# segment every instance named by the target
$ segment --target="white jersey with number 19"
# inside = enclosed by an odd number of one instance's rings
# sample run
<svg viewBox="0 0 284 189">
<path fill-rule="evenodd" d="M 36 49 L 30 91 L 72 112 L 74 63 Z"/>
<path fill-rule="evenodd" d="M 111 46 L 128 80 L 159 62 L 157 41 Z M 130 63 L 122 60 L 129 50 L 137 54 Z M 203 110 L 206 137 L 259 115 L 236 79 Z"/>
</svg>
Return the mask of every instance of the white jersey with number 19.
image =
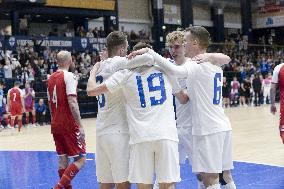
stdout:
<svg viewBox="0 0 284 189">
<path fill-rule="evenodd" d="M 167 140 L 178 141 L 176 125 L 174 114 L 172 91 L 172 87 L 167 75 L 162 72 L 158 67 L 142 67 L 131 71 L 127 70 L 123 70 L 116 73 L 105 82 L 106 85 L 109 91 L 114 94 L 118 90 L 123 90 L 126 100 L 126 106 L 130 137 L 130 144 L 133 144 L 158 140 Z"/>
</svg>

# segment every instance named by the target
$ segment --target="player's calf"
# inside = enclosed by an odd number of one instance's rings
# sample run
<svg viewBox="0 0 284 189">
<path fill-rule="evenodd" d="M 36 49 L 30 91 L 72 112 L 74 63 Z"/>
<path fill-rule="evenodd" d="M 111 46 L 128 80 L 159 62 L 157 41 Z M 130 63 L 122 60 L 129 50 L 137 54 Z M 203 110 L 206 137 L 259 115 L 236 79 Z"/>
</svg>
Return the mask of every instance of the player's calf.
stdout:
<svg viewBox="0 0 284 189">
<path fill-rule="evenodd" d="M 162 189 L 175 189 L 175 183 L 159 183 L 159 188 Z"/>
<path fill-rule="evenodd" d="M 131 188 L 131 184 L 128 182 L 122 182 L 124 183 L 120 183 L 116 184 L 116 189 L 130 189 Z"/>
<path fill-rule="evenodd" d="M 112 183 L 100 183 L 99 185 L 99 189 L 113 189 L 115 185 Z"/>
</svg>

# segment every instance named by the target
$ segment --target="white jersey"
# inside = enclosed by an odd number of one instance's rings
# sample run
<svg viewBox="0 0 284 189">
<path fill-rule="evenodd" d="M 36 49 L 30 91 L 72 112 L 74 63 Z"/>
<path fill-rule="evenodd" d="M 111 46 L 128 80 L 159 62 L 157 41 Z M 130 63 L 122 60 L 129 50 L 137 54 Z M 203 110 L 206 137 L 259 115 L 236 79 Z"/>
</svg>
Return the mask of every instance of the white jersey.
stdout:
<svg viewBox="0 0 284 189">
<path fill-rule="evenodd" d="M 123 70 L 116 73 L 105 82 L 108 89 L 112 94 L 115 94 L 122 89 L 124 93 L 126 100 L 127 119 L 128 121 L 130 136 L 130 144 L 133 144 L 150 141 L 161 140 L 165 139 L 168 140 L 178 141 L 177 131 L 176 126 L 173 103 L 172 87 L 168 77 L 156 67 L 151 67 L 143 66 L 145 67 L 138 68 L 131 71 L 127 70 Z"/>
<path fill-rule="evenodd" d="M 96 133 L 98 137 L 105 134 L 118 133 L 128 133 L 128 127 L 126 117 L 125 102 L 122 90 L 118 90 L 113 93 L 106 93 L 98 96 L 98 111 L 96 127 Z M 103 82 L 109 78 L 113 73 L 113 65 L 121 61 L 123 62 L 128 61 L 123 57 L 113 57 L 108 59 L 101 63 L 100 67 L 100 71 L 96 74 L 96 82 L 99 84 Z"/>
<path fill-rule="evenodd" d="M 225 114 L 222 105 L 222 92 L 223 76 L 223 72 L 221 68 L 212 64 L 208 62 L 199 64 L 189 61 L 184 65 L 188 72 L 187 85 L 187 90 L 190 95 L 190 99 L 191 103 L 190 106 L 192 114 L 192 125 L 193 123 L 192 134 L 195 135 L 207 135 L 219 132 L 231 130 L 231 126 L 229 120 Z"/>
<path fill-rule="evenodd" d="M 183 127 L 190 127 L 192 126 L 191 121 L 192 123 L 191 112 L 190 105 L 190 101 L 189 101 L 185 104 L 181 104 L 177 98 L 175 98 L 176 112 L 176 120 L 177 126 L 178 128 Z M 186 89 L 186 79 L 188 78 L 177 78 L 177 80 L 181 88 L 182 89 Z M 189 95 L 190 97 L 190 94 Z"/>
<path fill-rule="evenodd" d="M 276 84 L 277 82 L 278 84 L 279 78 L 279 74 L 280 70 L 282 67 L 283 65 L 284 67 L 284 63 L 282 63 L 278 65 L 274 68 L 273 72 L 272 81 L 272 83 Z"/>
</svg>

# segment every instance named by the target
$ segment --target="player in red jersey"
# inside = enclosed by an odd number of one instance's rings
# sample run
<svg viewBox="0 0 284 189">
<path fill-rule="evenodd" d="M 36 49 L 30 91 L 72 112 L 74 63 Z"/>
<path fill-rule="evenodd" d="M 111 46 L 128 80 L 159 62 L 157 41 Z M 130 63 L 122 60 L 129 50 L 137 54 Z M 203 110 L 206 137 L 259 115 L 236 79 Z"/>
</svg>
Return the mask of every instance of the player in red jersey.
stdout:
<svg viewBox="0 0 284 189">
<path fill-rule="evenodd" d="M 11 122 L 10 124 L 13 129 L 14 127 L 15 120 L 17 117 L 18 123 L 18 131 L 20 132 L 22 125 L 22 116 L 23 112 L 25 112 L 24 100 L 24 96 L 22 90 L 18 87 L 21 85 L 19 81 L 15 81 L 14 83 L 14 87 L 8 91 L 7 100 L 7 108 L 9 113 L 10 111 L 11 118 Z"/>
<path fill-rule="evenodd" d="M 71 181 L 79 171 L 86 161 L 85 138 L 84 130 L 82 125 L 77 98 L 77 81 L 75 75 L 67 70 L 74 69 L 75 65 L 72 61 L 71 53 L 67 51 L 60 51 L 57 55 L 58 70 L 49 77 L 48 82 L 48 96 L 51 115 L 51 130 L 55 143 L 57 153 L 59 157 L 59 167 L 58 172 L 60 179 L 58 183 L 56 184 L 55 189 L 72 189 Z M 72 164 L 68 164 L 68 158 L 74 158 L 74 162 Z"/>
<path fill-rule="evenodd" d="M 283 144 L 284 142 L 284 67 L 284 63 L 278 65 L 274 68 L 272 80 L 270 92 L 271 111 L 272 114 L 275 114 L 276 112 L 275 99 L 277 86 L 279 85 L 280 93 L 280 122 L 279 126 L 280 136 L 282 140 Z"/>
</svg>

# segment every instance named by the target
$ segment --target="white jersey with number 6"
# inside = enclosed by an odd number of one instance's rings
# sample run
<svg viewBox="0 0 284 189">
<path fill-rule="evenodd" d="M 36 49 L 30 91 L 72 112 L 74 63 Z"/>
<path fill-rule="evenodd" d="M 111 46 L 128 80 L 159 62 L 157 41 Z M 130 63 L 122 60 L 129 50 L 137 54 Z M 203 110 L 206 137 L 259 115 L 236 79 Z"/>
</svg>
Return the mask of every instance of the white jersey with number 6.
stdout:
<svg viewBox="0 0 284 189">
<path fill-rule="evenodd" d="M 111 93 L 115 93 L 118 90 L 122 89 L 126 99 L 126 106 L 130 137 L 130 144 L 166 139 L 167 140 L 178 141 L 176 125 L 174 113 L 172 91 L 172 87 L 167 75 L 162 72 L 158 67 L 147 67 L 145 66 L 131 71 L 127 70 L 123 70 L 116 73 L 105 82 L 108 89 Z"/>
<path fill-rule="evenodd" d="M 190 95 L 192 118 L 193 127 L 192 132 L 193 135 L 207 135 L 224 131 L 228 131 L 231 130 L 230 120 L 226 116 L 222 107 L 222 92 L 223 76 L 223 72 L 221 68 L 212 64 L 209 62 L 199 64 L 191 61 L 184 64 L 188 72 L 187 83 L 187 90 Z"/>
</svg>

